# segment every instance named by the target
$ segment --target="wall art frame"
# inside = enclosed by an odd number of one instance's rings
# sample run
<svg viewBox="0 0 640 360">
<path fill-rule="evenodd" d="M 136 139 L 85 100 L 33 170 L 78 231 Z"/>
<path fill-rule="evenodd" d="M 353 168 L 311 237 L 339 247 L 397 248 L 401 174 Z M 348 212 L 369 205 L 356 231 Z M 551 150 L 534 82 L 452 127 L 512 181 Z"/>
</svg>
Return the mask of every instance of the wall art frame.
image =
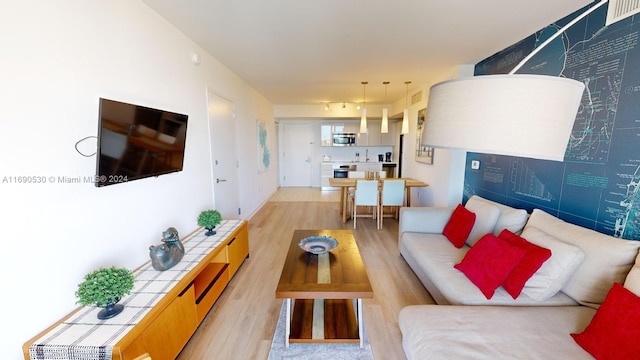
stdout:
<svg viewBox="0 0 640 360">
<path fill-rule="evenodd" d="M 257 150 L 257 156 L 258 174 L 264 173 L 270 169 L 271 161 L 271 153 L 269 144 L 270 140 L 268 125 L 263 121 L 256 119 L 256 126 L 257 142 L 256 146 Z"/>
<path fill-rule="evenodd" d="M 415 158 L 416 162 L 428 164 L 433 164 L 434 148 L 422 143 L 423 134 L 426 116 L 426 108 L 418 110 L 417 121 L 416 143 Z"/>
</svg>

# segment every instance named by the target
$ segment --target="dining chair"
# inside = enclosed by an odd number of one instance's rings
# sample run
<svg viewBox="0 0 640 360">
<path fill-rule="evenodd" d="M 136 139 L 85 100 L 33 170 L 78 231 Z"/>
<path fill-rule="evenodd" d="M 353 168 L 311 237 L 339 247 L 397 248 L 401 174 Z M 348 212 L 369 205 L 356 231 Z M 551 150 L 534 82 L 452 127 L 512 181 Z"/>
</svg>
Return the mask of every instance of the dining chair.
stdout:
<svg viewBox="0 0 640 360">
<path fill-rule="evenodd" d="M 366 171 L 357 170 L 355 171 L 349 171 L 347 174 L 348 178 L 362 179 L 366 179 L 367 175 Z M 354 195 L 355 191 L 355 187 L 349 187 L 347 189 L 350 201 L 349 202 L 349 206 L 352 202 L 352 199 Z"/>
<path fill-rule="evenodd" d="M 382 229 L 383 223 L 383 218 L 392 216 L 397 219 L 398 217 L 399 207 L 404 206 L 405 190 L 405 180 L 382 180 L 382 188 L 380 198 L 380 204 L 378 207 L 379 212 L 378 215 L 378 229 Z M 392 214 L 384 214 L 384 206 L 395 208 Z"/>
<path fill-rule="evenodd" d="M 379 184 L 378 180 L 357 180 L 355 192 L 352 203 L 352 214 L 354 229 L 356 228 L 357 217 L 370 217 L 375 219 L 379 210 L 379 194 L 378 190 Z M 365 206 L 374 208 L 371 214 L 364 214 L 358 215 L 357 211 L 359 206 Z"/>
</svg>

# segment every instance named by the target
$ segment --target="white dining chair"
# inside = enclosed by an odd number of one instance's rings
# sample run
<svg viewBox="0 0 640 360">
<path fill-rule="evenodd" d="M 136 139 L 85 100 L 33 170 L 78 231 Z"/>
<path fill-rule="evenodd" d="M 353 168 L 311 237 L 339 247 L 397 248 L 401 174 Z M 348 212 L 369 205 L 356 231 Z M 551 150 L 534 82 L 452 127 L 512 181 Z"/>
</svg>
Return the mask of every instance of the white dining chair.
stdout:
<svg viewBox="0 0 640 360">
<path fill-rule="evenodd" d="M 398 218 L 399 207 L 404 206 L 405 190 L 405 180 L 382 180 L 382 188 L 380 198 L 380 203 L 378 207 L 379 211 L 378 216 L 378 229 L 382 229 L 384 216 Z M 392 214 L 384 214 L 384 206 L 395 208 Z"/>
<path fill-rule="evenodd" d="M 348 178 L 362 179 L 366 179 L 367 175 L 366 171 L 357 170 L 355 171 L 349 171 L 347 174 Z M 355 187 L 349 187 L 347 189 L 350 201 L 349 202 L 350 205 L 352 202 L 353 197 L 355 193 Z"/>
<path fill-rule="evenodd" d="M 354 229 L 356 228 L 357 217 L 370 217 L 375 219 L 379 210 L 379 191 L 378 193 L 379 184 L 378 180 L 357 180 L 355 192 L 352 203 L 352 214 Z M 372 208 L 371 214 L 364 214 L 358 215 L 357 211 L 359 206 L 364 206 Z"/>
</svg>

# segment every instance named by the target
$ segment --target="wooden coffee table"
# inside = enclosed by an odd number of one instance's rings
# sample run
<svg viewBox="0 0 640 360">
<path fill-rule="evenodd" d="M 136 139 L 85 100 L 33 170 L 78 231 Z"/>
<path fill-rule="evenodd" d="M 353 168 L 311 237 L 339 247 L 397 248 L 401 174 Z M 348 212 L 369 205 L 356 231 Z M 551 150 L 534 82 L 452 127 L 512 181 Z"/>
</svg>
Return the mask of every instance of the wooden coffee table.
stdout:
<svg viewBox="0 0 640 360">
<path fill-rule="evenodd" d="M 373 298 L 373 292 L 360 254 L 351 230 L 295 230 L 276 291 L 276 298 L 286 298 L 286 322 L 285 343 L 287 347 L 292 343 L 354 343 L 363 347 L 363 331 L 362 298 Z M 302 238 L 319 235 L 335 238 L 338 242 L 338 246 L 327 254 L 313 255 L 299 248 L 298 243 Z"/>
</svg>

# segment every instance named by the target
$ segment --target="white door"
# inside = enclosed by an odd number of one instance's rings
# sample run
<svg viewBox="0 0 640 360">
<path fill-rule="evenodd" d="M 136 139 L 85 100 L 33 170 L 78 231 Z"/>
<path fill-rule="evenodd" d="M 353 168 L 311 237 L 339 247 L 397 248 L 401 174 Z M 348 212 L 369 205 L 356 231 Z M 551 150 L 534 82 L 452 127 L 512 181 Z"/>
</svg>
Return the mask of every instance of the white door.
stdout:
<svg viewBox="0 0 640 360">
<path fill-rule="evenodd" d="M 311 125 L 300 123 L 285 123 L 283 127 L 283 153 L 282 157 L 283 167 L 282 187 L 311 187 Z"/>
<path fill-rule="evenodd" d="M 237 157 L 236 138 L 235 109 L 234 103 L 215 94 L 207 88 L 208 100 L 208 110 L 210 141 L 210 150 L 212 165 L 213 201 L 215 209 L 219 210 L 223 219 L 238 219 L 240 210 L 238 195 Z"/>
</svg>

